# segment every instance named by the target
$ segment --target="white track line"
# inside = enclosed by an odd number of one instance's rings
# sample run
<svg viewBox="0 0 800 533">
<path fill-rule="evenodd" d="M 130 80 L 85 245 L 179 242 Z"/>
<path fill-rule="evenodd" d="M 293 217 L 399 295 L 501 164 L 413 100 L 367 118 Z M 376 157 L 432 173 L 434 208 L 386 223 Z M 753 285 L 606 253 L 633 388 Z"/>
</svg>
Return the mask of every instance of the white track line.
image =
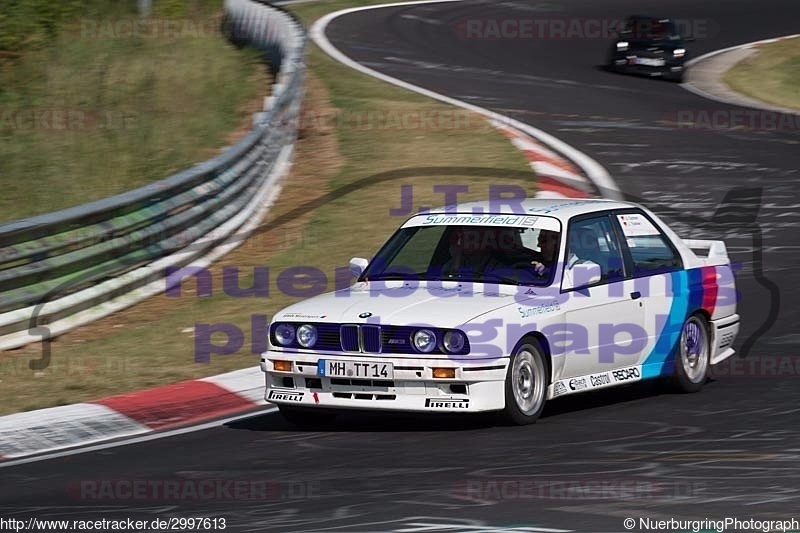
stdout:
<svg viewBox="0 0 800 533">
<path fill-rule="evenodd" d="M 451 2 L 458 2 L 464 0 L 417 0 L 413 1 L 350 8 L 327 14 L 316 21 L 311 28 L 310 34 L 314 42 L 326 53 L 339 62 L 358 71 L 396 86 L 421 94 L 448 104 L 463 108 L 522 131 L 563 155 L 581 168 L 600 191 L 601 197 L 610 199 L 623 200 L 623 195 L 616 184 L 605 169 L 592 158 L 557 138 L 532 126 L 484 108 L 455 99 L 381 73 L 354 61 L 339 50 L 328 40 L 325 31 L 330 22 L 343 15 L 362 11 L 392 7 Z"/>
<path fill-rule="evenodd" d="M 800 34 L 789 35 L 766 39 L 750 42 L 721 49 L 710 52 L 693 59 L 687 62 L 686 66 L 691 67 L 696 64 L 712 57 L 728 52 L 744 48 L 749 48 L 763 44 L 767 44 L 783 40 L 798 38 Z M 686 90 L 707 99 L 739 107 L 755 107 L 747 105 L 742 102 L 721 97 L 707 92 L 694 86 L 690 83 L 681 83 L 680 86 Z M 800 113 L 786 108 L 786 113 L 799 114 Z M 773 111 L 767 108 L 755 108 Z"/>
<path fill-rule="evenodd" d="M 691 60 L 687 62 L 687 66 L 690 67 L 696 63 L 717 55 L 742 48 L 755 46 L 761 44 L 766 44 L 786 39 L 790 39 L 800 37 L 799 33 L 790 35 L 756 41 L 733 46 L 710 52 Z"/>
<path fill-rule="evenodd" d="M 25 464 L 102 450 L 161 439 L 204 430 L 213 428 L 254 417 L 272 413 L 278 410 L 274 405 L 263 410 L 247 413 L 192 426 L 148 434 L 137 437 L 85 447 L 81 447 L 29 457 L 0 462 L 0 469 Z"/>
</svg>

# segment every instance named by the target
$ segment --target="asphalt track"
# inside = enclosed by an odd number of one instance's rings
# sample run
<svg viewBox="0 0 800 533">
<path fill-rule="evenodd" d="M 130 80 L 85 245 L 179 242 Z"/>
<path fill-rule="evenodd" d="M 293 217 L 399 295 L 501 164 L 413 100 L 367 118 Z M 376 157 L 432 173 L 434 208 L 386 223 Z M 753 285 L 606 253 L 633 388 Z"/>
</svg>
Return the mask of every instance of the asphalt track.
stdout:
<svg viewBox="0 0 800 533">
<path fill-rule="evenodd" d="M 700 98 L 670 82 L 610 74 L 600 69 L 609 42 L 589 39 L 467 40 L 453 28 L 464 19 L 557 18 L 605 19 L 635 12 L 664 12 L 663 1 L 584 0 L 566 2 L 469 2 L 371 10 L 334 20 L 327 34 L 348 56 L 384 73 L 506 114 L 549 132 L 592 156 L 608 169 L 626 194 L 642 201 L 696 236 L 726 239 L 733 259 L 743 265 L 738 275 L 744 329 L 738 346 L 752 338 L 747 358 L 726 366 L 699 395 L 670 394 L 648 383 L 550 402 L 542 420 L 530 427 L 497 427 L 489 417 L 468 418 L 351 416 L 323 432 L 298 431 L 271 414 L 201 432 L 1 469 L 0 516 L 83 519 L 224 516 L 230 531 L 477 531 L 558 529 L 582 531 L 624 531 L 623 518 L 800 519 L 800 390 L 795 360 L 800 339 L 796 296 L 800 243 L 797 178 L 800 165 L 800 131 L 679 129 L 667 123 L 681 110 L 730 110 L 735 108 Z M 796 32 L 800 4 L 792 0 L 733 0 L 704 2 L 677 0 L 669 3 L 669 16 L 706 21 L 713 30 L 693 44 L 695 54 L 754 40 Z M 86 499 L 73 489 L 77 480 L 134 480 L 157 482 L 176 480 L 270 480 L 276 483 L 268 501 L 222 496 L 215 501 L 166 500 L 148 496 L 137 499 Z M 738 188 L 738 201 L 717 210 L 721 199 Z M 588 492 L 594 482 L 607 482 L 602 493 Z M 772 287 L 780 290 L 779 308 Z"/>
</svg>

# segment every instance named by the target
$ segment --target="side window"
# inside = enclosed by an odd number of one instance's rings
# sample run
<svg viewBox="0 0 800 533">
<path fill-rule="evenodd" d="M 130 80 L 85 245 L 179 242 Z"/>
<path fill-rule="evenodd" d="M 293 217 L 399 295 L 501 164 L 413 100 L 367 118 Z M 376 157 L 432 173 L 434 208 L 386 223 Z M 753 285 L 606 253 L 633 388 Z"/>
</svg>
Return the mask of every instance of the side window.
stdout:
<svg viewBox="0 0 800 533">
<path fill-rule="evenodd" d="M 641 213 L 628 213 L 616 215 L 633 261 L 634 271 L 634 276 L 638 277 L 668 272 L 682 268 L 682 263 L 680 257 L 669 243 L 666 236 Z"/>
<path fill-rule="evenodd" d="M 623 259 L 614 232 L 612 224 L 607 215 L 579 220 L 570 224 L 567 240 L 566 271 L 578 264 L 599 266 L 601 279 L 595 283 L 602 283 L 620 280 L 624 278 Z"/>
</svg>

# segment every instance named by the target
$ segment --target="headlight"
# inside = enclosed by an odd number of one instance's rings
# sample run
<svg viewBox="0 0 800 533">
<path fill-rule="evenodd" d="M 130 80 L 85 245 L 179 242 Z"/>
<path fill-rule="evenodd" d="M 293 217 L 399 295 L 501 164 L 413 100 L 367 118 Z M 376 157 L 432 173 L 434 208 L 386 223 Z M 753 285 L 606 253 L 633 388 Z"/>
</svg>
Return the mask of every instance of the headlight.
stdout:
<svg viewBox="0 0 800 533">
<path fill-rule="evenodd" d="M 436 336 L 433 331 L 426 329 L 416 331 L 413 337 L 413 343 L 416 349 L 424 353 L 430 353 L 436 348 Z"/>
<path fill-rule="evenodd" d="M 682 48 L 678 48 L 674 50 L 673 51 L 673 56 L 676 57 L 682 57 L 685 55 L 686 51 L 686 50 Z"/>
<path fill-rule="evenodd" d="M 629 43 L 627 42 L 622 41 L 616 43 L 616 47 L 618 51 L 623 51 L 628 49 Z"/>
<path fill-rule="evenodd" d="M 298 343 L 303 347 L 307 348 L 311 348 L 316 343 L 318 336 L 316 326 L 306 324 L 301 326 L 297 330 L 297 335 L 296 335 Z"/>
<path fill-rule="evenodd" d="M 448 352 L 455 353 L 460 352 L 464 348 L 465 344 L 465 338 L 464 334 L 459 331 L 453 330 L 446 332 L 443 338 L 443 343 L 444 347 Z"/>
<path fill-rule="evenodd" d="M 288 346 L 294 341 L 295 335 L 295 329 L 292 325 L 283 323 L 278 325 L 275 330 L 274 334 L 278 343 L 284 346 Z"/>
</svg>

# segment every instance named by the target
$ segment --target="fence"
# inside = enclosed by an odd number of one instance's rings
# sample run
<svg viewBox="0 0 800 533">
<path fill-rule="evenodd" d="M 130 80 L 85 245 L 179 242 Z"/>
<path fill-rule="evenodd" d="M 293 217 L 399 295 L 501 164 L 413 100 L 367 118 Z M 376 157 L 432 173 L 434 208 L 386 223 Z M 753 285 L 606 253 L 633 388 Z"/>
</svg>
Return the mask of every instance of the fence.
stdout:
<svg viewBox="0 0 800 533">
<path fill-rule="evenodd" d="M 285 11 L 250 0 L 226 0 L 224 30 L 233 43 L 252 46 L 262 51 L 277 80 L 265 102 L 265 110 L 254 117 L 253 131 L 219 156 L 160 181 L 113 197 L 52 213 L 0 225 L 0 351 L 48 339 L 70 329 L 109 314 L 163 291 L 166 266 L 205 266 L 235 247 L 255 228 L 280 191 L 280 181 L 289 168 L 297 132 L 296 127 L 303 92 L 305 32 L 300 23 Z"/>
</svg>

